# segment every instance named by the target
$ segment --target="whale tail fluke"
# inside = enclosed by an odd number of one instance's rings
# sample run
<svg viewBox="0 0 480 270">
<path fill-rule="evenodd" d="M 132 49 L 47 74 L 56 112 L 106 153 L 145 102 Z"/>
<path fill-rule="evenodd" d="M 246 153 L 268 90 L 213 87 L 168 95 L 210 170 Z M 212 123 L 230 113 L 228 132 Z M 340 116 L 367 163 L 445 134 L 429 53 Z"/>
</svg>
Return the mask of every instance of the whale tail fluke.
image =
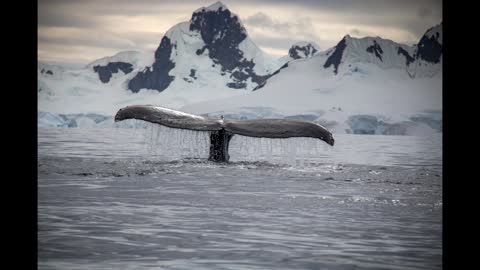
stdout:
<svg viewBox="0 0 480 270">
<path fill-rule="evenodd" d="M 296 120 L 278 119 L 231 120 L 225 120 L 222 115 L 220 120 L 212 119 L 182 112 L 152 105 L 134 105 L 120 109 L 115 116 L 115 122 L 130 119 L 142 120 L 174 128 L 186 129 L 200 131 L 210 131 L 210 143 L 211 141 L 209 160 L 224 162 L 228 162 L 229 158 L 228 149 L 229 143 L 233 135 L 237 134 L 252 137 L 278 138 L 305 137 L 317 138 L 332 146 L 334 145 L 334 139 L 332 133 L 322 126 L 315 123 Z"/>
</svg>

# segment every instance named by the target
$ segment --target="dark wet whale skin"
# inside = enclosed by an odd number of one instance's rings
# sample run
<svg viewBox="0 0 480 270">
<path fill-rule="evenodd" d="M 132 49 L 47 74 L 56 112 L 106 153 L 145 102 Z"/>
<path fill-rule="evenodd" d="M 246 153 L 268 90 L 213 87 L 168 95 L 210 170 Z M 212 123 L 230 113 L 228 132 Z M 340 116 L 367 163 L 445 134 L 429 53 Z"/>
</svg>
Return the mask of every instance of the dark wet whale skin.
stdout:
<svg viewBox="0 0 480 270">
<path fill-rule="evenodd" d="M 157 106 L 151 105 L 134 105 L 125 107 L 119 110 L 115 116 L 115 121 L 120 121 L 128 119 L 133 119 L 142 120 L 163 125 L 168 127 L 201 131 L 218 131 L 223 130 L 229 133 L 252 137 L 278 138 L 305 137 L 317 138 L 324 141 L 333 147 L 334 139 L 332 133 L 319 124 L 304 121 L 284 119 L 265 119 L 243 120 L 235 120 L 213 119 L 186 113 Z"/>
</svg>

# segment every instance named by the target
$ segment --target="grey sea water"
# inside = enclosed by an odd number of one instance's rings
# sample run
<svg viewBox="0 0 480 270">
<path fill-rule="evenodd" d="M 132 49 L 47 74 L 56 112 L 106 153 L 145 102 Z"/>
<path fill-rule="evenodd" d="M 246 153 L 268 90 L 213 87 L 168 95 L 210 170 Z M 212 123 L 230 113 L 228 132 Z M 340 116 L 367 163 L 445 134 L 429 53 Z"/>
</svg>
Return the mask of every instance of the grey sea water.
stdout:
<svg viewBox="0 0 480 270">
<path fill-rule="evenodd" d="M 218 164 L 207 161 L 208 137 L 201 132 L 181 131 L 150 126 L 145 129 L 113 128 L 71 129 L 38 129 L 38 269 L 442 269 L 442 139 L 439 135 L 428 137 L 352 135 L 336 135 L 336 144 L 333 148 L 322 142 L 304 138 L 271 140 L 234 137 L 231 143 L 231 164 Z"/>
</svg>

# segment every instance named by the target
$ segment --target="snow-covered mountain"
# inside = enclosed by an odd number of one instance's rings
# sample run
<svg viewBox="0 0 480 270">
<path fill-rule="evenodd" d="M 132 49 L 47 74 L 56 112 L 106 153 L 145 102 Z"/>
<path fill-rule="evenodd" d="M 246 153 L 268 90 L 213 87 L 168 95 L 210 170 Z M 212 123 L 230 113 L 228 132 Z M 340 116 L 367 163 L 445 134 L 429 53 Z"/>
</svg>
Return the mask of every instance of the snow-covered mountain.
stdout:
<svg viewBox="0 0 480 270">
<path fill-rule="evenodd" d="M 433 76 L 442 70 L 442 23 L 429 29 L 422 37 L 417 45 L 411 46 L 397 43 L 393 41 L 376 37 L 353 38 L 347 35 L 333 48 L 324 54 L 328 57 L 323 66 L 332 69 L 335 74 L 350 72 L 356 69 L 356 63 L 372 63 L 382 69 L 391 69 L 393 68 L 405 70 L 410 76 L 415 77 Z"/>
<path fill-rule="evenodd" d="M 220 115 L 233 118 L 290 117 L 320 122 L 337 132 L 388 134 L 415 134 L 441 131 L 442 24 L 429 28 L 416 45 L 410 46 L 378 37 L 353 38 L 347 35 L 334 47 L 323 51 L 314 41 L 293 43 L 284 57 L 276 58 L 265 53 L 251 40 L 239 17 L 218 2 L 194 11 L 189 21 L 179 23 L 168 30 L 155 51 L 128 51 L 94 61 L 83 68 L 77 69 L 43 63 L 38 64 L 38 96 L 39 126 L 77 127 L 114 124 L 112 118 L 119 107 L 136 104 L 154 104 L 201 114 Z"/>
<path fill-rule="evenodd" d="M 186 112 L 217 117 L 244 119 L 263 118 L 281 118 L 285 117 L 317 122 L 337 133 L 394 134 L 411 135 L 430 134 L 442 131 L 442 81 L 440 76 L 417 78 L 413 79 L 403 70 L 393 68 L 387 69 L 379 68 L 375 63 L 361 63 L 357 62 L 352 70 L 334 75 L 332 68 L 326 70 L 323 66 L 327 57 L 323 54 L 311 58 L 291 62 L 275 76 L 271 77 L 263 88 L 231 98 L 225 98 L 185 105 L 181 110 Z"/>
<path fill-rule="evenodd" d="M 251 118 L 280 117 L 296 118 L 311 121 L 316 121 L 339 133 L 393 134 L 414 135 L 442 132 L 442 29 L 441 24 L 427 30 L 416 46 L 410 46 L 377 37 L 354 38 L 347 35 L 333 48 L 317 53 L 312 57 L 290 61 L 254 92 L 233 98 L 227 98 L 186 105 L 181 110 L 193 113 L 208 115 L 212 117 Z"/>
<path fill-rule="evenodd" d="M 320 52 L 320 47 L 316 43 L 311 41 L 307 42 L 306 40 L 301 42 L 297 42 L 293 44 L 288 50 L 288 54 L 282 57 L 278 60 L 279 62 L 280 68 L 275 71 L 276 73 L 271 75 L 273 76 L 278 73 L 280 69 L 284 68 L 287 63 L 291 61 L 305 58 L 309 58 L 316 54 Z M 258 89 L 264 86 L 265 82 L 264 83 L 256 87 L 254 90 Z"/>
<path fill-rule="evenodd" d="M 229 88 L 251 90 L 264 82 L 272 72 L 280 67 L 276 60 L 264 54 L 248 36 L 247 32 L 238 16 L 233 13 L 222 3 L 218 2 L 210 6 L 198 9 L 193 13 L 190 21 L 177 24 L 167 31 L 155 53 L 155 61 L 152 66 L 137 74 L 128 84 L 128 88 L 135 93 L 144 88 L 162 91 L 174 84 L 178 87 L 193 87 L 197 84 L 201 85 L 206 83 L 221 87 L 225 86 Z"/>
<path fill-rule="evenodd" d="M 90 63 L 86 66 L 87 69 L 92 70 L 98 74 L 100 81 L 104 83 L 108 83 L 113 76 L 121 71 L 120 75 L 126 75 L 132 72 L 138 72 L 146 66 L 152 64 L 154 59 L 151 52 L 130 51 L 124 51 L 112 56 L 105 57 L 97 60 Z"/>
<path fill-rule="evenodd" d="M 294 44 L 293 44 L 289 50 L 288 52 L 288 56 L 293 60 L 304 58 L 308 58 L 311 57 L 320 51 L 320 47 L 314 42 L 298 42 Z"/>
<path fill-rule="evenodd" d="M 398 51 L 405 51 L 409 56 L 412 52 L 412 48 L 406 45 L 403 45 L 390 40 L 383 39 L 379 37 L 374 37 L 354 38 L 347 35 L 332 49 L 326 52 L 327 59 L 323 65 L 323 67 L 330 70 L 336 75 L 351 71 L 357 63 L 371 63 L 376 65 L 380 68 L 385 69 L 395 68 L 404 69 L 407 67 L 405 57 L 403 54 L 398 54 Z"/>
<path fill-rule="evenodd" d="M 443 46 L 443 36 L 442 23 L 427 30 L 418 43 L 415 47 L 414 52 L 411 59 L 413 62 L 413 64 L 408 66 L 408 71 L 413 77 L 418 76 L 434 76 L 434 75 L 442 72 Z"/>
</svg>

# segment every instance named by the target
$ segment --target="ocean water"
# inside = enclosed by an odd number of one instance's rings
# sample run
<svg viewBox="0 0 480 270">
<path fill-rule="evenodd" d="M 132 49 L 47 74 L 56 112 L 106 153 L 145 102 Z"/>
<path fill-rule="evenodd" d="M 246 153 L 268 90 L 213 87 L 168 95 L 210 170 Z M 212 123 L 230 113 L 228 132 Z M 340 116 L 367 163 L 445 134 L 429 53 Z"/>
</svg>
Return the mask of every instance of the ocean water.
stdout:
<svg viewBox="0 0 480 270">
<path fill-rule="evenodd" d="M 147 128 L 38 129 L 38 269 L 442 269 L 442 135 L 426 137 L 362 135 L 335 135 L 336 143 L 333 148 L 318 140 L 304 138 L 286 139 L 255 139 L 234 135 L 230 147 L 230 164 L 208 162 L 208 134 L 147 125 Z"/>
</svg>

